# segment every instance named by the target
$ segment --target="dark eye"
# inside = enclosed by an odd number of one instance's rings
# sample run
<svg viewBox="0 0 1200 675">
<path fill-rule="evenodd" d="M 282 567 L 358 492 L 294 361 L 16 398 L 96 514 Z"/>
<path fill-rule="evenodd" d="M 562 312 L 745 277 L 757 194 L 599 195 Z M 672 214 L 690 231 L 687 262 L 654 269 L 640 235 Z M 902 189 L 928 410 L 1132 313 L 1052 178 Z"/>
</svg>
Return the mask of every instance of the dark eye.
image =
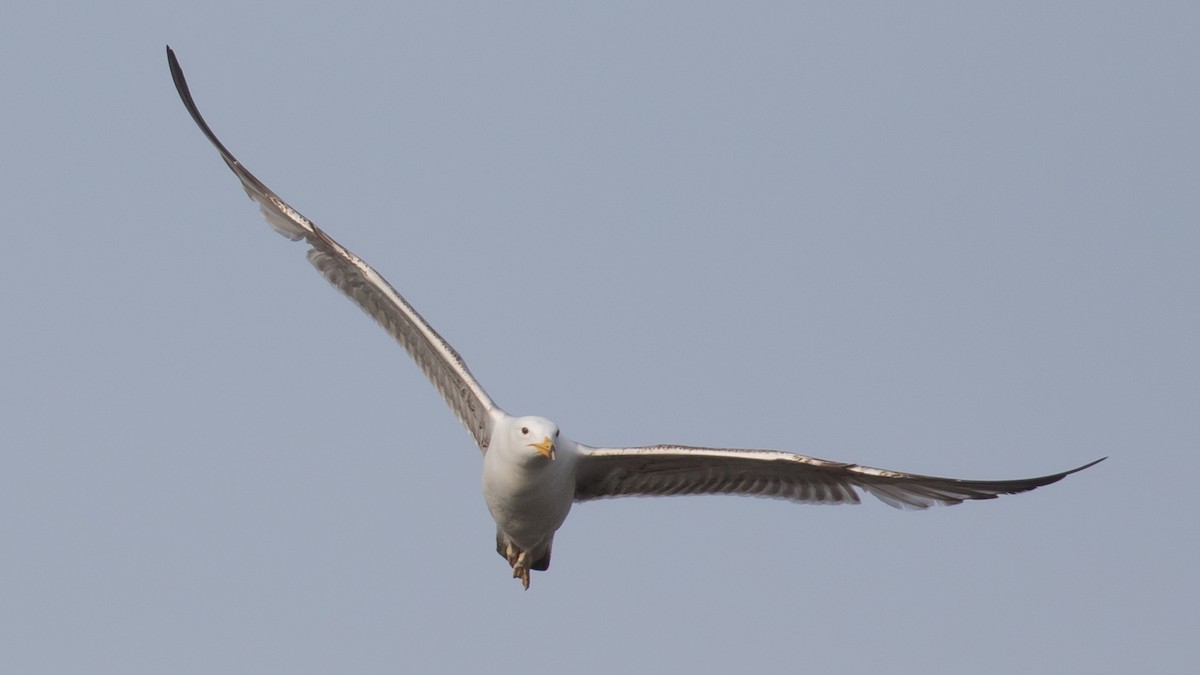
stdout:
<svg viewBox="0 0 1200 675">
<path fill-rule="evenodd" d="M 558 430 L 556 430 L 555 435 L 556 439 L 559 435 L 560 431 Z"/>
<path fill-rule="evenodd" d="M 520 432 L 524 435 L 528 435 L 529 431 L 528 427 L 522 427 Z"/>
</svg>

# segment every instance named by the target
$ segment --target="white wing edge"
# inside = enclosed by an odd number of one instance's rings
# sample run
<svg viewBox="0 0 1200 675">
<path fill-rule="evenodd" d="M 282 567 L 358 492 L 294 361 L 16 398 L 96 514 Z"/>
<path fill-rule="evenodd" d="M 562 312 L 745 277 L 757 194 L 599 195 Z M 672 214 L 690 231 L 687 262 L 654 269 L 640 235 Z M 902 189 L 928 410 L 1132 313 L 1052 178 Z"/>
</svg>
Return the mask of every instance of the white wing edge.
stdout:
<svg viewBox="0 0 1200 675">
<path fill-rule="evenodd" d="M 486 452 L 495 418 L 503 413 L 469 371 L 462 358 L 385 279 L 359 257 L 341 245 L 279 197 L 240 163 L 216 136 L 199 112 L 173 50 L 167 46 L 167 57 L 175 86 L 189 114 L 241 182 L 249 197 L 256 202 L 269 225 L 277 232 L 293 241 L 304 239 L 313 247 L 309 254 L 309 260 L 327 280 L 368 313 L 403 346 L 468 429 L 482 450 Z"/>
<path fill-rule="evenodd" d="M 952 505 L 968 500 L 992 499 L 1001 495 L 1024 492 L 1059 481 L 1066 476 L 1102 462 L 1105 457 L 1068 471 L 1040 477 L 998 481 L 970 480 L 921 475 L 822 459 L 775 450 L 749 450 L 668 445 L 622 448 L 594 448 L 580 444 L 576 496 L 577 501 L 624 496 L 659 496 L 705 494 L 731 494 L 777 498 L 802 503 L 835 504 L 860 503 L 857 490 L 866 491 L 894 508 L 924 509 L 934 505 Z"/>
</svg>

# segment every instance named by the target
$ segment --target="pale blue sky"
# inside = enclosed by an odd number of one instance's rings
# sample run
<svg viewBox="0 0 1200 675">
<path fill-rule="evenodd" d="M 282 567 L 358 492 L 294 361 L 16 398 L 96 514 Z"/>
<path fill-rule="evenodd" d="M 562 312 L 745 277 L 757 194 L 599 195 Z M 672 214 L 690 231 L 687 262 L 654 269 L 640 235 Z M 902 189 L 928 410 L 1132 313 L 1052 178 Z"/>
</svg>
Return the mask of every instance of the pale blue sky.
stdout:
<svg viewBox="0 0 1200 675">
<path fill-rule="evenodd" d="M 1200 543 L 1191 477 L 1200 471 L 1200 46 L 1196 3 L 544 3 L 384 3 L 326 8 L 295 3 L 118 3 L 11 3 L 0 26 L 5 261 L 0 266 L 0 670 L 17 673 L 640 672 L 1195 672 Z M 557 538 L 553 568 L 524 593 L 493 550 L 493 526 L 479 491 L 479 451 L 400 348 L 307 266 L 303 248 L 272 233 L 178 103 L 165 62 L 163 44 L 175 47 L 203 112 L 234 153 L 279 193 L 379 269 L 453 343 L 500 406 L 554 418 L 571 437 L 594 444 L 673 442 L 775 448 L 917 472 L 1002 479 L 1054 472 L 1109 454 L 1110 461 L 1032 494 L 920 513 L 729 498 L 617 500 L 578 506 Z"/>
</svg>

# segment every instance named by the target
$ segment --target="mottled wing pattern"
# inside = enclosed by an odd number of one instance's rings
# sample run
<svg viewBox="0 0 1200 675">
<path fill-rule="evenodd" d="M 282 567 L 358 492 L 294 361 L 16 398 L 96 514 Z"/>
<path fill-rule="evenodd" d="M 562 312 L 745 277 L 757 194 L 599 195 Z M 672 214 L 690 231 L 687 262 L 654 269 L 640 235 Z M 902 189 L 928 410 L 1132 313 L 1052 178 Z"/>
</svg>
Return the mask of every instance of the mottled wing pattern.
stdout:
<svg viewBox="0 0 1200 675">
<path fill-rule="evenodd" d="M 1042 477 L 997 481 L 953 479 L 892 471 L 771 450 L 746 450 L 661 445 L 631 448 L 581 448 L 583 453 L 577 471 L 576 501 L 623 496 L 656 496 L 706 494 L 733 494 L 778 498 L 796 502 L 826 504 L 859 503 L 858 490 L 866 491 L 895 508 L 923 509 L 933 505 L 948 505 L 1024 492 L 1052 483 L 1103 460 L 1098 460 L 1075 469 Z"/>
<path fill-rule="evenodd" d="M 175 85 L 185 106 L 195 122 L 220 153 L 221 157 L 239 179 L 250 198 L 258 204 L 265 218 L 274 230 L 294 241 L 304 239 L 312 248 L 308 253 L 308 259 L 330 283 L 355 302 L 381 325 L 410 355 L 450 406 L 485 452 L 490 440 L 493 411 L 499 409 L 471 374 L 460 356 L 385 279 L 360 258 L 342 246 L 279 197 L 249 171 L 227 150 L 202 117 L 194 102 L 180 66 L 172 50 L 167 47 L 168 60 Z"/>
</svg>

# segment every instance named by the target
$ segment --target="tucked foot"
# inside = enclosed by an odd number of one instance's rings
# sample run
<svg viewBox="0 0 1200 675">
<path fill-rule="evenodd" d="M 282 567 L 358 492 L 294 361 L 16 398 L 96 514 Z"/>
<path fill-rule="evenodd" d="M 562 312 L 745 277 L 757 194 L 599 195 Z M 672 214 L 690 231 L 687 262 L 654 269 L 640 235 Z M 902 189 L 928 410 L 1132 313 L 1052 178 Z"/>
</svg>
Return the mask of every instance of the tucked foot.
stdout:
<svg viewBox="0 0 1200 675">
<path fill-rule="evenodd" d="M 510 566 L 515 568 L 520 558 L 525 552 L 511 543 L 508 543 L 504 554 Z"/>
<path fill-rule="evenodd" d="M 530 562 L 528 558 L 528 554 L 522 550 L 518 555 L 513 563 L 513 577 L 520 579 L 524 589 L 528 590 L 530 583 Z"/>
</svg>

